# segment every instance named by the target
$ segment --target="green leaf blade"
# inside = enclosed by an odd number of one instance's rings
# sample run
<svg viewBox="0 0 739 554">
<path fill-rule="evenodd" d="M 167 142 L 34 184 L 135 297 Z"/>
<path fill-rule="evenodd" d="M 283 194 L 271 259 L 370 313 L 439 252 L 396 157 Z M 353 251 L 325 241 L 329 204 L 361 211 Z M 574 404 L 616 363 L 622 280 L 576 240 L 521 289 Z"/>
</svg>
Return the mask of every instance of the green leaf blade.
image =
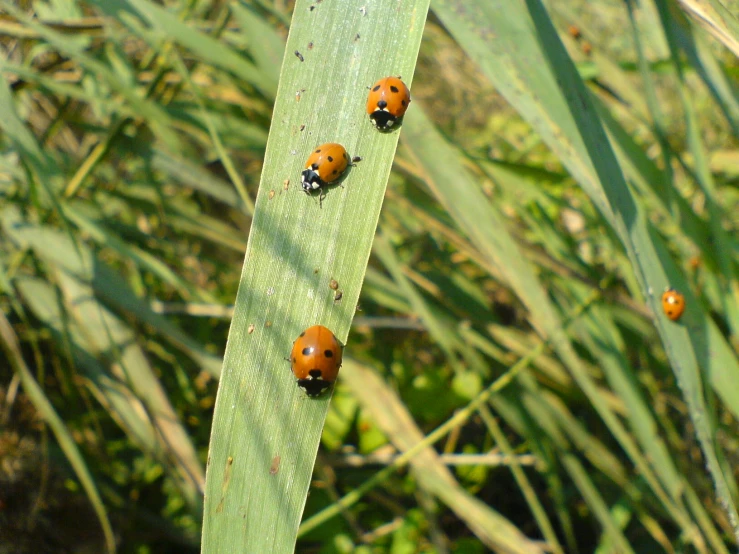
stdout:
<svg viewBox="0 0 739 554">
<path fill-rule="evenodd" d="M 336 3 L 297 2 L 285 53 L 261 181 L 217 398 L 206 483 L 206 501 L 203 534 L 203 552 L 251 551 L 256 552 L 293 552 L 330 396 L 310 400 L 298 389 L 285 359 L 295 338 L 307 327 L 319 323 L 329 328 L 345 343 L 361 288 L 399 133 L 380 134 L 372 127 L 365 111 L 367 86 L 386 75 L 402 75 L 410 85 L 429 1 L 404 2 L 389 10 L 386 1 L 351 1 Z M 325 141 L 343 143 L 350 155 L 363 157 L 363 161 L 350 168 L 341 186 L 330 187 L 322 204 L 299 190 L 300 173 L 310 152 Z M 337 280 L 344 297 L 336 303 L 329 280 Z"/>
</svg>

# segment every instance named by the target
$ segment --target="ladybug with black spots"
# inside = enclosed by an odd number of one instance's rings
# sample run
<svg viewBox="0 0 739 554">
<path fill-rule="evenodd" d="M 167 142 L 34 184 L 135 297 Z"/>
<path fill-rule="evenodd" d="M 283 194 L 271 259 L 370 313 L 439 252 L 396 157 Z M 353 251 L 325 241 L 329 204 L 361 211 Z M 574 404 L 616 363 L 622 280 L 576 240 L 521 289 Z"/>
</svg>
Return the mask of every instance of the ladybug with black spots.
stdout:
<svg viewBox="0 0 739 554">
<path fill-rule="evenodd" d="M 320 325 L 315 325 L 305 330 L 294 342 L 290 356 L 291 369 L 297 381 L 298 386 L 311 398 L 319 397 L 332 386 L 337 377 L 339 369 L 342 363 L 343 346 L 329 329 Z"/>
<path fill-rule="evenodd" d="M 341 144 L 335 143 L 326 143 L 317 147 L 311 154 L 306 161 L 302 175 L 301 183 L 303 191 L 309 194 L 339 180 L 342 176 L 350 164 L 350 158 L 346 150 Z"/>
<path fill-rule="evenodd" d="M 380 130 L 385 131 L 390 129 L 405 114 L 411 99 L 409 89 L 399 77 L 385 77 L 374 84 L 370 89 L 366 109 L 372 123 Z"/>
<path fill-rule="evenodd" d="M 662 307 L 665 314 L 671 321 L 678 321 L 684 313 L 686 306 L 684 295 L 674 289 L 670 288 L 662 294 Z"/>
</svg>

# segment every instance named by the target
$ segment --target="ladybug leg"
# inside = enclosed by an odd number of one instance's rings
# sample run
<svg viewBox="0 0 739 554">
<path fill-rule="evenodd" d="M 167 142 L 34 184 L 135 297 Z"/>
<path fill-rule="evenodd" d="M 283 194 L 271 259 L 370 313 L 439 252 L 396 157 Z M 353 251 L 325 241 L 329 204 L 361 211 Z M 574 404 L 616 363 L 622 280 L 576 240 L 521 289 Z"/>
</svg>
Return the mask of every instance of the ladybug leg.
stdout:
<svg viewBox="0 0 739 554">
<path fill-rule="evenodd" d="M 322 202 L 325 196 L 326 196 L 325 192 L 321 189 L 320 193 L 319 194 L 319 208 L 323 209 L 322 208 Z"/>
</svg>

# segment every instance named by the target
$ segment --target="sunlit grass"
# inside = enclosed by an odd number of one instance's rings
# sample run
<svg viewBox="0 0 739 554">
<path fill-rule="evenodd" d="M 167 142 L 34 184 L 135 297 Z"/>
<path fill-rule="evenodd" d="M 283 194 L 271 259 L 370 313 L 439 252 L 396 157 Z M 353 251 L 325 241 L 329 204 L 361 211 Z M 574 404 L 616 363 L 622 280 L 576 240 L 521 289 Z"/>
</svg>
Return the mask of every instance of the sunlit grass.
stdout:
<svg viewBox="0 0 739 554">
<path fill-rule="evenodd" d="M 22 465 L 22 448 L 8 447 L 16 472 L 0 471 L 0 480 L 35 509 L 0 511 L 8 530 L 36 522 L 36 534 L 16 533 L 18 545 L 38 550 L 47 529 L 68 525 L 49 508 L 67 500 L 59 488 L 85 497 L 97 516 L 94 547 L 135 551 L 163 546 L 206 551 L 288 551 L 305 549 L 450 551 L 727 552 L 736 549 L 736 458 L 739 305 L 736 170 L 739 100 L 736 91 L 736 20 L 731 2 L 553 3 L 444 0 L 408 2 L 361 1 L 236 2 L 208 5 L 130 0 L 76 4 L 3 2 L 0 102 L 0 299 L 7 322 L 0 336 L 11 363 L 3 367 L 0 448 L 27 439 L 43 453 L 44 487 L 29 478 L 38 465 Z M 283 359 L 300 330 L 317 322 L 329 326 L 346 345 L 346 369 L 332 397 L 306 401 Z M 321 203 L 299 191 L 300 170 L 311 148 L 331 140 L 362 159 Z M 390 73 L 411 83 L 413 102 L 399 132 L 378 134 L 363 112 L 368 85 Z M 686 314 L 677 324 L 663 316 L 659 299 L 665 286 L 677 287 L 688 299 Z M 46 438 L 25 407 L 30 399 L 51 434 Z"/>
</svg>

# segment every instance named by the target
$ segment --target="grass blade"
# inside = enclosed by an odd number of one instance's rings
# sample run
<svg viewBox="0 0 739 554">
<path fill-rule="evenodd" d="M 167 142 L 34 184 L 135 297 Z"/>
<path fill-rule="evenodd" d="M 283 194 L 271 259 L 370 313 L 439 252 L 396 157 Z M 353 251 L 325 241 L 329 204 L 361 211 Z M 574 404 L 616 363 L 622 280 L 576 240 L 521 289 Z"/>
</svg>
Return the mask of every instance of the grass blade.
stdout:
<svg viewBox="0 0 739 554">
<path fill-rule="evenodd" d="M 438 455 L 432 447 L 427 447 L 416 455 L 410 462 L 420 486 L 432 493 L 441 500 L 465 522 L 487 547 L 497 551 L 509 553 L 543 553 L 544 549 L 524 536 L 511 522 L 464 490 L 454 477 L 449 469 L 440 462 Z M 400 452 L 407 451 L 425 438 L 398 396 L 374 371 L 350 359 L 347 363 L 346 383 L 385 434 L 390 437 Z"/>
<path fill-rule="evenodd" d="M 0 341 L 11 364 L 20 377 L 25 391 L 36 407 L 39 413 L 50 427 L 61 448 L 72 466 L 96 513 L 104 534 L 107 550 L 111 554 L 116 551 L 114 534 L 103 503 L 94 481 L 74 440 L 50 402 L 26 365 L 16 336 L 4 313 L 0 312 Z"/>
<path fill-rule="evenodd" d="M 214 418 L 207 475 L 202 552 L 250 551 L 255 552 L 293 552 L 329 398 L 308 401 L 297 387 L 284 359 L 298 333 L 317 322 L 331 328 L 342 342 L 346 340 L 359 294 L 398 137 L 397 132 L 382 135 L 374 130 L 365 113 L 367 86 L 386 75 L 402 75 L 410 85 L 428 7 L 428 0 L 417 0 L 395 4 L 391 12 L 382 0 L 311 3 L 298 0 L 293 15 L 249 241 L 226 352 Z M 349 171 L 342 188 L 330 189 L 321 207 L 297 188 L 303 163 L 315 146 L 325 142 L 338 142 L 365 160 Z M 343 290 L 343 300 L 337 304 L 328 283 L 333 277 Z M 269 472 L 275 460 L 280 460 L 278 471 Z M 286 179 L 293 185 L 283 191 Z"/>
<path fill-rule="evenodd" d="M 462 46 L 512 105 L 533 126 L 578 182 L 619 237 L 625 249 L 642 293 L 655 318 L 655 322 L 684 395 L 720 501 L 725 508 L 736 536 L 739 537 L 739 514 L 729 491 L 734 488 L 721 468 L 715 448 L 713 427 L 706 415 L 707 407 L 703 391 L 702 376 L 710 366 L 708 374 L 729 372 L 739 377 L 739 364 L 735 358 L 727 357 L 728 366 L 718 366 L 707 353 L 707 344 L 716 334 L 712 320 L 700 308 L 700 303 L 649 222 L 644 208 L 632 195 L 580 77 L 562 45 L 542 4 L 538 0 L 479 4 L 473 9 L 461 0 L 436 0 L 434 10 Z M 685 293 L 687 302 L 693 309 L 678 326 L 661 315 L 660 294 L 669 285 Z M 739 406 L 726 400 L 728 408 L 736 413 Z"/>
<path fill-rule="evenodd" d="M 718 40 L 724 44 L 727 48 L 733 52 L 735 56 L 739 57 L 739 20 L 722 4 L 720 0 L 681 0 L 677 3 L 682 7 L 685 12 L 693 18 Z"/>
</svg>

